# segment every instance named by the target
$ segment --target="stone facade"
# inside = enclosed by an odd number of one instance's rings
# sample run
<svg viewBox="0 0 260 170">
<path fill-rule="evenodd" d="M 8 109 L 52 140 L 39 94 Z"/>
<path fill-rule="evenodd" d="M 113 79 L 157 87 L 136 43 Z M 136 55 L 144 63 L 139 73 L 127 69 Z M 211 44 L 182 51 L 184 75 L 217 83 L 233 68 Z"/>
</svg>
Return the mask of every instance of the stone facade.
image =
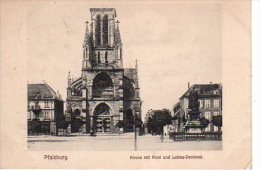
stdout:
<svg viewBox="0 0 260 170">
<path fill-rule="evenodd" d="M 80 131 L 84 133 L 92 131 L 103 132 L 115 132 L 120 130 L 126 132 L 133 131 L 133 121 L 137 118 L 141 119 L 141 101 L 139 96 L 138 73 L 137 63 L 135 68 L 123 68 L 122 44 L 119 29 L 118 22 L 115 21 L 116 15 L 116 10 L 113 8 L 90 8 L 91 18 L 90 27 L 86 21 L 86 33 L 84 39 L 83 46 L 82 73 L 80 77 L 76 79 L 72 79 L 70 73 L 68 77 L 67 100 L 67 118 L 71 123 L 72 132 L 76 132 Z M 119 128 L 119 124 L 123 124 L 123 127 Z"/>
</svg>

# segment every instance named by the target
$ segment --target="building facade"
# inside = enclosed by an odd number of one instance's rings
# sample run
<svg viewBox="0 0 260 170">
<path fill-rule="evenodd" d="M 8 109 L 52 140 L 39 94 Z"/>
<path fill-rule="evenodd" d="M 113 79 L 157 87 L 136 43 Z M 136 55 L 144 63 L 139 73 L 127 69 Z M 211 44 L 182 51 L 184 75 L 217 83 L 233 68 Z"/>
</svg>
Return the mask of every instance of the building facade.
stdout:
<svg viewBox="0 0 260 170">
<path fill-rule="evenodd" d="M 28 84 L 27 87 L 27 94 L 28 104 L 27 108 L 28 113 L 27 117 L 28 125 L 28 134 L 39 133 L 56 135 L 57 133 L 57 121 L 63 116 L 64 110 L 64 101 L 62 100 L 60 95 L 56 93 L 55 92 L 47 83 L 44 83 L 40 84 Z"/>
<path fill-rule="evenodd" d="M 173 127 L 173 132 L 180 132 L 181 130 L 180 126 L 181 122 L 180 109 L 180 102 L 177 102 L 173 107 L 173 113 L 172 111 L 173 115 L 172 114 L 173 118 L 172 123 Z"/>
<path fill-rule="evenodd" d="M 119 28 L 119 22 L 115 20 L 117 16 L 115 8 L 90 8 L 91 18 L 90 27 L 86 21 L 86 31 L 83 44 L 83 54 L 82 61 L 81 76 L 75 79 L 72 79 L 70 73 L 68 77 L 67 98 L 67 120 L 69 120 L 71 124 L 71 131 L 87 133 L 93 131 L 105 133 L 110 132 L 115 132 L 121 129 L 124 132 L 133 132 L 134 119 L 141 118 L 141 102 L 139 94 L 138 75 L 137 63 L 135 68 L 123 68 L 123 58 L 122 45 Z M 120 123 L 124 126 L 121 128 L 117 127 Z"/>
<path fill-rule="evenodd" d="M 189 119 L 188 110 L 189 100 L 189 96 L 192 90 L 196 91 L 198 95 L 199 109 L 200 113 L 200 117 L 203 118 L 203 117 L 210 121 L 207 127 L 202 129 L 202 132 L 221 132 L 221 127 L 215 126 L 213 123 L 213 117 L 216 116 L 222 115 L 222 85 L 220 84 L 214 84 L 210 83 L 212 84 L 195 84 L 188 88 L 188 89 L 181 97 L 179 101 L 174 107 L 174 126 L 176 130 L 176 132 L 182 132 L 193 133 L 191 128 L 185 131 L 185 127 L 188 119 Z"/>
</svg>

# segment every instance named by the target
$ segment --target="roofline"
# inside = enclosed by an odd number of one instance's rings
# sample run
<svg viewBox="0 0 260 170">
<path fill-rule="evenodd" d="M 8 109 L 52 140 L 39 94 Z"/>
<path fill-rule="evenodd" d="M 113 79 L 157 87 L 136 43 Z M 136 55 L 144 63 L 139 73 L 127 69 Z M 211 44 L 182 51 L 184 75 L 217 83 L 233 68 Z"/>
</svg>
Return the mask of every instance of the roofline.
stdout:
<svg viewBox="0 0 260 170">
<path fill-rule="evenodd" d="M 185 94 L 191 89 L 195 86 L 199 86 L 208 85 L 218 85 L 222 86 L 221 83 L 213 83 L 215 84 L 211 83 L 213 84 L 194 84 L 189 88 L 188 89 L 179 99 L 180 99 L 184 98 Z"/>
<path fill-rule="evenodd" d="M 44 81 L 44 83 L 55 95 L 57 95 L 55 91 Z M 55 96 L 55 98 L 56 97 L 58 96 Z"/>
<path fill-rule="evenodd" d="M 46 86 L 51 92 L 51 93 L 54 93 L 54 95 L 52 94 L 53 96 L 54 97 L 48 99 L 58 99 L 57 93 L 52 89 L 46 81 L 42 82 L 44 83 L 27 83 L 27 85 L 46 85 Z M 59 100 L 65 101 L 61 98 Z"/>
<path fill-rule="evenodd" d="M 89 8 L 90 12 L 95 11 L 102 11 L 106 10 L 113 11 L 115 13 L 115 17 L 117 17 L 116 10 L 115 8 L 90 8 L 90 10 Z"/>
</svg>

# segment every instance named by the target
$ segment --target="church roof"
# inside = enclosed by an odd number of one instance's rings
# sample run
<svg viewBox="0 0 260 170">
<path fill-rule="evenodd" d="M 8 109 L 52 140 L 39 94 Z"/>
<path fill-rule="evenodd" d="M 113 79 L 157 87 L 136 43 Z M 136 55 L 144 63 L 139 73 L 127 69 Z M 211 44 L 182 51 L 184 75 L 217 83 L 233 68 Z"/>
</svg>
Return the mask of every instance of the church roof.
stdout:
<svg viewBox="0 0 260 170">
<path fill-rule="evenodd" d="M 27 84 L 27 94 L 28 100 L 37 99 L 44 99 L 48 98 L 55 99 L 57 98 L 58 100 L 58 97 L 54 90 L 46 83 L 42 83 L 40 84 Z"/>
<path fill-rule="evenodd" d="M 135 79 L 136 77 L 136 75 L 137 73 L 135 68 L 125 68 L 124 71 L 124 76 L 128 77 L 130 79 Z"/>
<path fill-rule="evenodd" d="M 71 86 L 75 88 L 80 88 L 82 85 L 82 77 L 80 77 L 76 79 L 71 82 Z"/>
<path fill-rule="evenodd" d="M 216 96 L 221 96 L 222 94 L 222 88 L 221 84 L 195 84 L 193 85 L 185 92 L 181 98 L 188 97 L 191 91 L 194 90 L 198 92 L 199 97 Z"/>
</svg>

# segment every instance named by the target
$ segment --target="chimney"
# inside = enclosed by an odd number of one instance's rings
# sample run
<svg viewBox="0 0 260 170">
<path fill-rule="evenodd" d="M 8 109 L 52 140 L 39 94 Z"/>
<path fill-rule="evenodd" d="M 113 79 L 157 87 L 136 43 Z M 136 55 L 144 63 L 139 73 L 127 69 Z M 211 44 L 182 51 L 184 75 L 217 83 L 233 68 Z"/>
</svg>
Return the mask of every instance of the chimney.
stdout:
<svg viewBox="0 0 260 170">
<path fill-rule="evenodd" d="M 190 87 L 190 82 L 188 82 L 188 90 Z"/>
</svg>

